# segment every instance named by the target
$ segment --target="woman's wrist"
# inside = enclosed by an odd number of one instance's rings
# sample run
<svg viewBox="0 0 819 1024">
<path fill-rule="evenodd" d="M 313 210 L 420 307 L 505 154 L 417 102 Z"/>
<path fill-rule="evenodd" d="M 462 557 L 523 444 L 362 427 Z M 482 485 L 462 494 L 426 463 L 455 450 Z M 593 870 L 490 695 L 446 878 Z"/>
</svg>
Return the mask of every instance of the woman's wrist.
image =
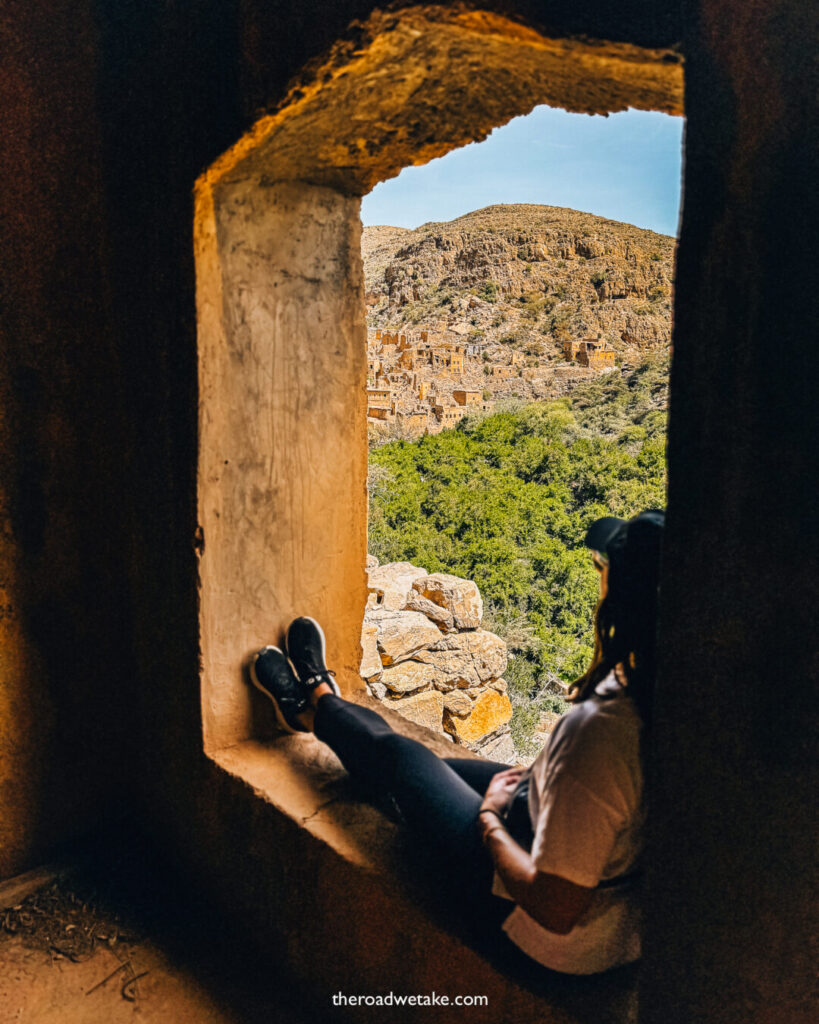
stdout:
<svg viewBox="0 0 819 1024">
<path fill-rule="evenodd" d="M 495 808 L 482 806 L 478 813 L 478 818 L 481 824 L 482 840 L 484 843 L 494 831 L 506 831 L 505 822 L 500 812 Z"/>
</svg>

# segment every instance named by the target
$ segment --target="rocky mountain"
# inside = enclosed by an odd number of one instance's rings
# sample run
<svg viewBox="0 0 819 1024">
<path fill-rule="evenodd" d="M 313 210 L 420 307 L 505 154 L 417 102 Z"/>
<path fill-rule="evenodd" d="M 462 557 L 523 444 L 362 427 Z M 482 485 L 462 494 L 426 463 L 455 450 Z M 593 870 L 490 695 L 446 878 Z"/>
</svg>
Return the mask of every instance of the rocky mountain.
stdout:
<svg viewBox="0 0 819 1024">
<path fill-rule="evenodd" d="M 671 337 L 671 304 L 675 239 L 591 214 L 546 205 L 493 205 L 447 222 L 425 224 L 415 230 L 385 226 L 364 227 L 363 250 L 369 327 L 391 328 L 416 326 L 456 335 L 493 353 L 510 348 L 522 349 L 530 358 L 561 359 L 563 341 L 601 337 L 629 364 L 648 350 L 666 348 Z"/>
</svg>

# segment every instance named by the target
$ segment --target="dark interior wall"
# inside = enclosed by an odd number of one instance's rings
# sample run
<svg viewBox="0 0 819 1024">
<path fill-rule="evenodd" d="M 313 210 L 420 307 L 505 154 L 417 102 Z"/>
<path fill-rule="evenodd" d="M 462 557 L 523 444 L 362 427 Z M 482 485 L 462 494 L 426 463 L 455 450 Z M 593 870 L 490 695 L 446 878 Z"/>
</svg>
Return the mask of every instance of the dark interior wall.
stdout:
<svg viewBox="0 0 819 1024">
<path fill-rule="evenodd" d="M 127 547 L 125 486 L 127 461 L 126 428 L 122 413 L 126 384 L 111 287 L 111 239 L 106 207 L 96 95 L 99 51 L 93 17 L 81 4 L 50 4 L 47 18 L 30 4 L 5 4 L 0 19 L 3 143 L 0 147 L 1 298 L 0 329 L 0 488 L 3 526 L 0 532 L 0 651 L 0 878 L 42 857 L 55 842 L 92 824 L 98 807 L 123 784 L 123 774 L 116 752 L 124 746 L 128 714 L 111 692 L 119 660 L 128 661 L 130 612 L 124 557 Z"/>
<path fill-rule="evenodd" d="M 654 764 L 654 805 L 644 1019 L 676 1022 L 807 1021 L 816 1018 L 816 709 L 819 516 L 816 507 L 819 356 L 810 236 L 819 222 L 816 116 L 816 5 L 731 1 L 690 6 L 687 24 L 685 197 L 678 257 L 669 447 L 669 511 L 664 586 L 663 655 Z"/>
<path fill-rule="evenodd" d="M 196 657 L 194 527 L 196 371 L 191 238 L 193 181 L 200 170 L 239 134 L 236 10 L 221 3 L 180 5 L 59 2 L 45 6 L 11 2 L 0 13 L 3 138 L 0 218 L 3 224 L 0 395 L 2 402 L 2 503 L 3 675 L 0 691 L 0 877 L 24 868 L 100 820 L 132 806 L 134 779 L 160 756 L 143 742 L 153 714 L 164 715 L 147 697 L 146 680 L 187 679 L 194 694 Z"/>
<path fill-rule="evenodd" d="M 2 404 L 2 597 L 3 665 L 0 699 L 0 878 L 40 860 L 56 846 L 98 823 L 101 815 L 129 809 L 153 704 L 141 700 L 145 678 L 184 679 L 176 656 L 183 650 L 193 693 L 196 659 L 194 562 L 191 544 L 194 501 L 196 368 L 191 239 L 193 179 L 242 130 L 236 118 L 236 12 L 217 3 L 172 10 L 165 4 L 8 3 L 0 13 L 3 145 L 0 149 L 0 221 L 3 225 L 0 393 Z"/>
<path fill-rule="evenodd" d="M 122 4 L 100 0 L 93 6 L 99 57 L 96 100 L 102 127 L 100 153 L 107 220 L 112 242 L 108 267 L 119 349 L 128 386 L 121 414 L 129 440 L 128 541 L 126 579 L 131 601 L 132 655 L 125 676 L 135 749 L 128 780 L 132 811 L 145 822 L 176 820 L 180 804 L 191 801 L 204 771 L 199 693 L 196 541 L 197 365 L 192 182 L 247 126 L 240 116 L 239 74 L 241 63 L 236 5 L 222 2 Z"/>
</svg>

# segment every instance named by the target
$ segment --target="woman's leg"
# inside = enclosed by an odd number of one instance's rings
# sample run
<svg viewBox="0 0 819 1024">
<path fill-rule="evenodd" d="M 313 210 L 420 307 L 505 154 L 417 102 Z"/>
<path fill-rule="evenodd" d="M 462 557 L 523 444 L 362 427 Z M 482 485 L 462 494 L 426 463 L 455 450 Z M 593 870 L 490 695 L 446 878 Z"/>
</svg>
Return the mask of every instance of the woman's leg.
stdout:
<svg viewBox="0 0 819 1024">
<path fill-rule="evenodd" d="M 443 760 L 465 781 L 482 796 L 486 793 L 489 783 L 497 772 L 509 769 L 509 765 L 484 759 L 444 758 Z M 534 834 L 528 804 L 528 791 L 517 792 L 506 815 L 507 827 L 515 840 L 526 850 L 531 850 L 534 838 Z"/>
<path fill-rule="evenodd" d="M 334 749 L 349 773 L 372 781 L 380 778 L 383 754 L 379 749 L 378 738 L 397 735 L 389 724 L 376 712 L 336 697 L 336 706 L 320 701 L 326 712 L 333 710 L 340 712 L 341 716 L 322 713 L 316 725 L 315 718 L 312 724 L 317 736 Z M 449 767 L 479 795 L 484 796 L 493 775 L 510 767 L 506 764 L 483 759 L 438 757 L 433 755 Z M 411 740 L 428 754 L 428 749 Z M 342 724 L 333 725 L 333 719 Z"/>
<path fill-rule="evenodd" d="M 466 758 L 452 758 L 446 757 L 442 759 L 466 782 L 477 792 L 482 796 L 486 793 L 490 781 L 498 772 L 506 770 L 511 766 L 507 764 L 486 759 Z"/>
<path fill-rule="evenodd" d="M 421 743 L 395 732 L 378 712 L 327 693 L 317 701 L 314 722 L 314 734 L 335 751 L 350 774 L 376 784 L 392 794 L 408 824 L 416 831 L 429 834 L 442 844 L 456 849 L 466 835 L 474 831 L 481 800 L 479 793 L 441 758 Z"/>
<path fill-rule="evenodd" d="M 429 846 L 434 847 L 445 859 L 450 870 L 455 873 L 466 904 L 472 903 L 474 910 L 494 927 L 511 911 L 513 905 L 492 895 L 491 890 L 494 867 L 488 852 L 481 842 L 476 818 L 482 801 L 481 794 L 443 759 L 417 741 L 396 733 L 377 712 L 328 693 L 317 700 L 314 722 L 315 735 L 334 750 L 350 774 L 375 783 L 391 794 L 410 829 Z"/>
</svg>

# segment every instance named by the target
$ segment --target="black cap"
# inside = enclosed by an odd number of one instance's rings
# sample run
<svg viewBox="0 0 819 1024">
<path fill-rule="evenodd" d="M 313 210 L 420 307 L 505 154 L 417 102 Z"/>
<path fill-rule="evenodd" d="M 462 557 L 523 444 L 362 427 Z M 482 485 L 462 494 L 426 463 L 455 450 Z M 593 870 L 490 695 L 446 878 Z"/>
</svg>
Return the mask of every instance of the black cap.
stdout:
<svg viewBox="0 0 819 1024">
<path fill-rule="evenodd" d="M 593 522 L 587 531 L 584 541 L 586 546 L 605 555 L 609 560 L 627 564 L 636 568 L 640 566 L 657 571 L 665 517 L 664 511 L 652 509 L 642 512 L 628 520 L 612 517 L 604 517 Z"/>
</svg>

